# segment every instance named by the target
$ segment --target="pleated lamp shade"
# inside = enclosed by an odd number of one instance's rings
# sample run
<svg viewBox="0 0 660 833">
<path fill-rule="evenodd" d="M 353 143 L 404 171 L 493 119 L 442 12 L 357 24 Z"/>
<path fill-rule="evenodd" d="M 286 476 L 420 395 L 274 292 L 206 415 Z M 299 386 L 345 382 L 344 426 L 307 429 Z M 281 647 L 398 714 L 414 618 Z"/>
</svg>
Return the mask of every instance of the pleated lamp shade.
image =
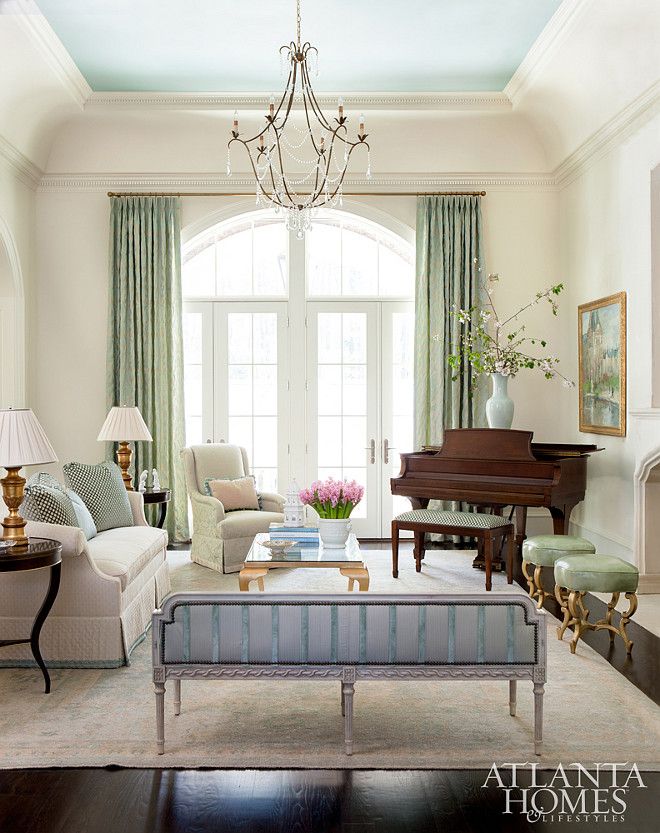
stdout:
<svg viewBox="0 0 660 833">
<path fill-rule="evenodd" d="M 110 411 L 97 438 L 98 441 L 113 441 L 122 442 L 135 440 L 152 441 L 152 437 L 138 408 L 134 406 L 114 406 Z"/>
<path fill-rule="evenodd" d="M 31 465 L 41 465 L 56 462 L 58 458 L 44 431 L 31 409 L 9 409 L 0 411 L 0 466 L 7 468 L 13 468 Z"/>
</svg>

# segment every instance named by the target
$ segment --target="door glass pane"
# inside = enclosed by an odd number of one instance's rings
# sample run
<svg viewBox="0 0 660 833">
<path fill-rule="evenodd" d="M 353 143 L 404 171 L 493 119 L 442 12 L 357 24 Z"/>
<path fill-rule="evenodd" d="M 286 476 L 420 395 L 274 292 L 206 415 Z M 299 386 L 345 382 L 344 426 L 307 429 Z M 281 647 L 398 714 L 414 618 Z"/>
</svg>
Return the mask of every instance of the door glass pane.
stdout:
<svg viewBox="0 0 660 833">
<path fill-rule="evenodd" d="M 228 368 L 227 410 L 228 414 L 228 441 L 245 447 L 259 487 L 266 491 L 276 491 L 278 456 L 278 373 L 277 312 L 229 312 L 227 316 Z"/>
<path fill-rule="evenodd" d="M 252 313 L 232 313 L 228 315 L 228 349 L 229 363 L 251 363 L 253 359 L 252 344 Z"/>
<path fill-rule="evenodd" d="M 367 357 L 367 321 L 365 313 L 342 313 L 342 357 L 344 363 L 354 363 L 365 364 Z"/>
<path fill-rule="evenodd" d="M 356 480 L 366 488 L 367 431 L 367 314 L 363 312 L 353 313 L 332 312 L 317 314 L 318 338 L 318 390 L 317 411 L 318 451 L 317 456 L 318 476 L 322 479 L 329 476 L 353 479 L 351 472 L 357 473 Z M 362 506 L 359 512 L 367 512 Z"/>
</svg>

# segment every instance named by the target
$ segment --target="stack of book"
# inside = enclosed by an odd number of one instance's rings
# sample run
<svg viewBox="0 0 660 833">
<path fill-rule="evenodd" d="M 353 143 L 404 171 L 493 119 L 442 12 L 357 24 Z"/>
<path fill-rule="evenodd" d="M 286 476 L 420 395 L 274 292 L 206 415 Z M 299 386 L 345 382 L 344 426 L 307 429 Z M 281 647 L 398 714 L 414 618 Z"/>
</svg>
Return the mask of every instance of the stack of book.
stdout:
<svg viewBox="0 0 660 833">
<path fill-rule="evenodd" d="M 299 546 L 319 547 L 319 531 L 318 526 L 309 525 L 293 527 L 287 527 L 282 524 L 271 523 L 269 530 L 269 537 L 274 540 L 289 540 L 296 541 Z"/>
</svg>

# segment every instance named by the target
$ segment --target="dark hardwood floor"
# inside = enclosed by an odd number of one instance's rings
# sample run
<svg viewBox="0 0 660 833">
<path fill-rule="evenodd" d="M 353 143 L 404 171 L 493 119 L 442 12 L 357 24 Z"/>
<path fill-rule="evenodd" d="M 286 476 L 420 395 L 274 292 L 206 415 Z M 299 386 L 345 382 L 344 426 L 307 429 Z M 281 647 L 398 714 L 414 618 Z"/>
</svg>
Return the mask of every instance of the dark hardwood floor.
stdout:
<svg viewBox="0 0 660 833">
<path fill-rule="evenodd" d="M 601 820 L 590 817 L 579 822 L 555 818 L 532 822 L 519 813 L 504 816 L 505 800 L 502 791 L 493 786 L 482 788 L 487 771 L 350 771 L 344 770 L 272 771 L 98 770 L 0 771 L 0 832 L 5 833 L 218 833 L 405 833 L 489 833 L 581 829 L 593 833 L 614 829 L 632 833 L 658 833 L 660 773 L 642 773 L 646 789 L 631 790 L 626 796 L 627 806 L 622 818 Z"/>
</svg>

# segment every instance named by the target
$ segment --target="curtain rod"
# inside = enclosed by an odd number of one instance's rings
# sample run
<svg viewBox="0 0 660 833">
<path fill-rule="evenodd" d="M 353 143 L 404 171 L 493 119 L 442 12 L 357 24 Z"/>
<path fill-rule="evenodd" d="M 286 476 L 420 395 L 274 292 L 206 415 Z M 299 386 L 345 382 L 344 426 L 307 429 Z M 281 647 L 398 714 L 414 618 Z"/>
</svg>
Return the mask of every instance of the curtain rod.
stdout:
<svg viewBox="0 0 660 833">
<path fill-rule="evenodd" d="M 142 196 L 193 197 L 254 197 L 254 191 L 249 192 L 134 192 L 107 192 L 107 197 Z M 476 196 L 486 196 L 487 191 L 436 191 L 434 192 L 343 192 L 343 196 L 348 197 L 357 196 L 380 197 L 405 197 L 457 195 Z"/>
</svg>

